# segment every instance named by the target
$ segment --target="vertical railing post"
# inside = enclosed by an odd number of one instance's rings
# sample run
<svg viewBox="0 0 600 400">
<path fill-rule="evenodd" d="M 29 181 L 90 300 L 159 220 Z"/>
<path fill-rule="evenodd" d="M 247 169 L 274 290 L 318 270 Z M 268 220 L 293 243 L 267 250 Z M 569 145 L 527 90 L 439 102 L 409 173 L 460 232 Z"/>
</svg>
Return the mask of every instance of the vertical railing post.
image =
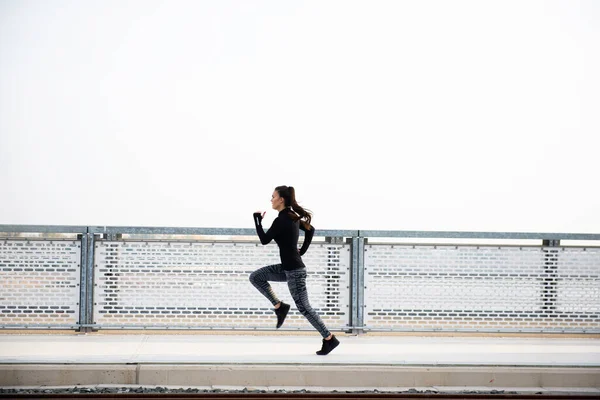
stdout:
<svg viewBox="0 0 600 400">
<path fill-rule="evenodd" d="M 94 285 L 95 257 L 96 239 L 96 235 L 92 233 L 88 233 L 88 246 L 87 259 L 88 257 L 87 265 L 88 269 L 87 278 L 87 314 L 88 318 L 86 324 L 90 325 L 94 325 Z M 92 331 L 93 327 L 88 327 L 88 331 Z"/>
<path fill-rule="evenodd" d="M 351 283 L 350 287 L 351 291 L 350 296 L 350 321 L 351 333 L 356 334 L 360 334 L 364 333 L 363 325 L 364 317 L 364 238 L 357 236 L 347 239 L 347 241 L 350 245 L 350 254 Z"/>
<path fill-rule="evenodd" d="M 348 333 L 358 334 L 356 327 L 360 326 L 357 324 L 358 316 L 358 237 L 354 236 L 352 238 L 348 238 L 347 242 L 350 246 L 350 296 L 349 300 L 350 304 L 350 329 Z"/>
<path fill-rule="evenodd" d="M 366 306 L 365 301 L 365 288 L 366 290 L 365 281 L 365 246 L 367 239 L 359 236 L 357 239 L 358 250 L 357 271 L 357 285 L 358 291 L 357 314 L 357 326 L 360 327 L 357 331 L 357 333 L 365 333 L 364 312 Z"/>
<path fill-rule="evenodd" d="M 84 333 L 92 332 L 93 316 L 94 309 L 93 304 L 94 267 L 95 241 L 95 237 L 93 233 L 85 233 L 78 236 L 81 241 L 81 267 L 80 290 L 80 295 L 79 308 L 80 312 L 79 321 L 79 332 Z"/>
<path fill-rule="evenodd" d="M 545 317 L 555 318 L 556 314 L 558 295 L 558 257 L 560 242 L 560 240 L 543 240 L 544 268 L 543 274 L 542 303 L 542 311 Z"/>
<path fill-rule="evenodd" d="M 87 255 L 88 249 L 88 233 L 78 234 L 77 238 L 80 242 L 80 284 L 79 282 L 80 290 L 80 295 L 78 304 L 79 306 L 79 318 L 78 322 L 79 328 L 79 332 L 83 333 L 87 332 L 87 328 L 80 326 L 87 324 L 88 317 L 87 314 L 88 310 L 87 301 L 87 296 L 88 286 L 87 282 L 88 266 L 88 259 Z"/>
</svg>

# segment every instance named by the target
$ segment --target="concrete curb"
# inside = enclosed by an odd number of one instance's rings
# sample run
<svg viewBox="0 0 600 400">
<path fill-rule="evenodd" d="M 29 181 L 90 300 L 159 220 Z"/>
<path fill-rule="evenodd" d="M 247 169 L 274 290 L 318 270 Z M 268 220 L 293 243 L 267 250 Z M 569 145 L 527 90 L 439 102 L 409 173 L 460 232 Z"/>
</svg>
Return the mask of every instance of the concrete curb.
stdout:
<svg viewBox="0 0 600 400">
<path fill-rule="evenodd" d="M 348 388 L 447 387 L 475 387 L 491 389 L 512 388 L 563 388 L 600 389 L 600 368 L 578 367 L 465 367 L 461 366 L 435 367 L 429 366 L 417 367 L 374 365 L 354 366 L 332 365 L 307 365 L 205 364 L 13 364 L 0 366 L 0 387 L 31 386 L 122 385 L 205 387 L 225 386 L 246 387 L 319 387 L 323 388 L 342 387 Z"/>
</svg>

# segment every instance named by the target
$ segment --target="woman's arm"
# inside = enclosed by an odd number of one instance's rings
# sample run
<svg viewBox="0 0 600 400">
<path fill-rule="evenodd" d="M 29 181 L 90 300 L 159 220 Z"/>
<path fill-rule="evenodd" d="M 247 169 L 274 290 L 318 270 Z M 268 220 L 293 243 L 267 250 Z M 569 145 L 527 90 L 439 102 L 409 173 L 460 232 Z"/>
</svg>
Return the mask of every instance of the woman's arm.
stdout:
<svg viewBox="0 0 600 400">
<path fill-rule="evenodd" d="M 305 238 L 302 246 L 299 252 L 301 256 L 305 254 L 312 241 L 312 239 L 314 235 L 315 229 L 312 225 L 308 225 L 308 228 L 305 226 L 303 221 L 301 221 L 299 225 L 301 230 L 305 231 Z"/>
<path fill-rule="evenodd" d="M 262 217 L 261 213 L 253 213 L 256 230 L 260 240 L 263 245 L 270 243 L 279 232 L 280 228 L 279 223 L 279 218 L 277 217 L 273 222 L 271 226 L 265 234 L 262 225 Z"/>
</svg>

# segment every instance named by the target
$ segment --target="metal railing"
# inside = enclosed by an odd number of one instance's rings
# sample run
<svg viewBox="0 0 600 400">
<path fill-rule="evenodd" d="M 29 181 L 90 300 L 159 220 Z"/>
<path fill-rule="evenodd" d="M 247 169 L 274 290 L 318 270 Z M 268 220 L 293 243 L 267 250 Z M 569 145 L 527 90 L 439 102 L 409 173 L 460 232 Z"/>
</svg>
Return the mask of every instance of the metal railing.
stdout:
<svg viewBox="0 0 600 400">
<path fill-rule="evenodd" d="M 600 234 L 317 230 L 312 245 L 304 258 L 308 272 L 307 287 L 312 306 L 317 310 L 330 330 L 360 333 L 375 331 L 569 332 L 578 333 L 600 333 Z M 105 329 L 274 330 L 271 306 L 248 281 L 249 274 L 257 268 L 279 262 L 277 245 L 261 246 L 254 229 L 0 225 L 0 329 L 74 329 L 84 331 Z M 283 330 L 313 330 L 299 313 L 292 311 Z M 285 283 L 273 282 L 273 287 L 282 299 L 293 303 Z M 569 241 L 587 241 L 582 243 L 563 244 Z"/>
</svg>

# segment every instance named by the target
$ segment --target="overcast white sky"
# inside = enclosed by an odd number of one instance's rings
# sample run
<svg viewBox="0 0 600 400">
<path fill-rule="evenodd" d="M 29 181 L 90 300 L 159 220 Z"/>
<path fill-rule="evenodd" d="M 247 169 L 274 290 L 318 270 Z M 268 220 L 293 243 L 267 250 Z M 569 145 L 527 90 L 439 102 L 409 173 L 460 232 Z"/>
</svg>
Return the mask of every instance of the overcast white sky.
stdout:
<svg viewBox="0 0 600 400">
<path fill-rule="evenodd" d="M 271 192 L 276 185 L 295 185 L 300 203 L 313 211 L 316 229 L 358 229 L 583 232 L 600 233 L 600 1 L 200 1 L 116 0 L 110 1 L 0 0 L 0 224 L 118 225 L 204 227 L 252 227 L 252 211 L 269 208 Z"/>
</svg>

